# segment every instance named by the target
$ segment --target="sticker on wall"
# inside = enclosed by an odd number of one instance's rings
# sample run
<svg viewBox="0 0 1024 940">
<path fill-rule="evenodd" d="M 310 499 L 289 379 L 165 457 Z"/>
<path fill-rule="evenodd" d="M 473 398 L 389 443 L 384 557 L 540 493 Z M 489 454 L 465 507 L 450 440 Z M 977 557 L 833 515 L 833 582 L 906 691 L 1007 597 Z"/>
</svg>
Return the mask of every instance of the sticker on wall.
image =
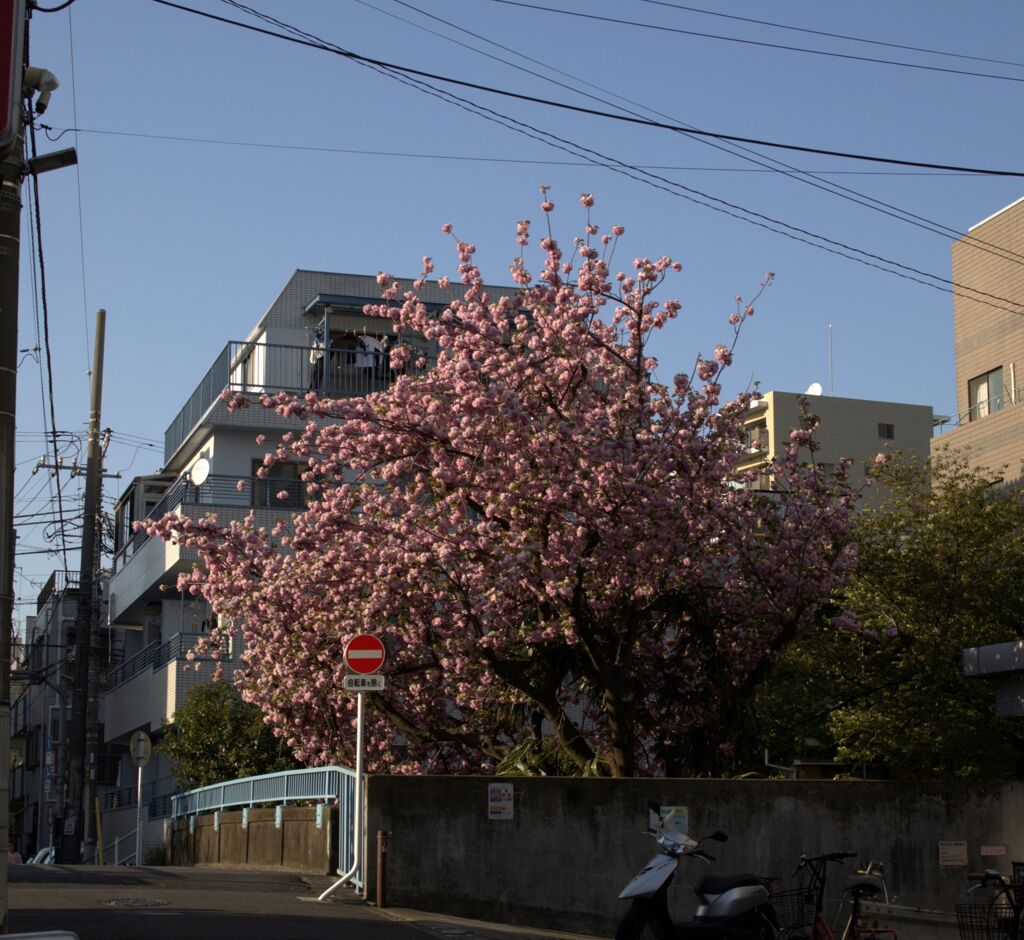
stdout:
<svg viewBox="0 0 1024 940">
<path fill-rule="evenodd" d="M 1007 853 L 1007 845 L 980 845 L 980 855 L 983 857 L 994 857 L 1005 856 Z"/>
<path fill-rule="evenodd" d="M 488 787 L 488 820 L 512 820 L 514 815 L 514 807 L 513 800 L 514 792 L 512 783 L 490 783 Z"/>
<path fill-rule="evenodd" d="M 688 807 L 680 805 L 678 806 L 661 806 L 660 808 L 663 824 L 667 819 L 668 823 L 666 831 L 679 835 L 688 835 L 689 820 L 688 817 Z"/>
<path fill-rule="evenodd" d="M 939 865 L 943 867 L 967 867 L 967 841 L 941 841 L 938 843 L 939 855 Z"/>
</svg>

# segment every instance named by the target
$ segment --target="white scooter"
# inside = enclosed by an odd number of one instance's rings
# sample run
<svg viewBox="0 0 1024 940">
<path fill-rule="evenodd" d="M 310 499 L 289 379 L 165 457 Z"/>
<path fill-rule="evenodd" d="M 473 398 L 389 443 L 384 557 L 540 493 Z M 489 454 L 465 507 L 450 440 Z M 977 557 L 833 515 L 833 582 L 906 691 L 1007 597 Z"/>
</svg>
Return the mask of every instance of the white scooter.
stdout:
<svg viewBox="0 0 1024 940">
<path fill-rule="evenodd" d="M 674 813 L 662 819 L 660 806 L 651 802 L 651 825 L 647 832 L 654 837 L 660 850 L 620 893 L 620 899 L 630 899 L 633 903 L 618 925 L 614 940 L 638 940 L 648 926 L 657 940 L 740 940 L 769 940 L 779 935 L 779 929 L 765 880 L 753 874 L 726 876 L 706 876 L 696 887 L 699 903 L 693 922 L 673 924 L 668 908 L 667 891 L 682 858 L 698 858 L 707 863 L 715 859 L 701 848 L 705 841 L 727 842 L 727 836 L 718 830 L 700 840 L 668 831 Z"/>
</svg>

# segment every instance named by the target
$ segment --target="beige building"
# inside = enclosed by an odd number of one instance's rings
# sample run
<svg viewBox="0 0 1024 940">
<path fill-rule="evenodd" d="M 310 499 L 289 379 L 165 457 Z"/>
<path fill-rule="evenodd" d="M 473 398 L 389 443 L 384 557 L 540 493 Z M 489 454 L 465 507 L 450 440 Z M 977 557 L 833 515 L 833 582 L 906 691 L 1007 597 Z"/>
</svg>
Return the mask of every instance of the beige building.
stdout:
<svg viewBox="0 0 1024 940">
<path fill-rule="evenodd" d="M 818 395 L 807 397 L 810 411 L 820 419 L 820 426 L 815 436 L 822 448 L 814 454 L 814 461 L 828 472 L 843 458 L 852 458 L 851 484 L 858 488 L 864 481 L 864 465 L 881 452 L 900 452 L 915 455 L 923 460 L 928 457 L 933 425 L 933 414 L 930 406 L 926 406 Z M 748 456 L 740 465 L 740 469 L 747 469 L 767 462 L 785 450 L 791 430 L 800 425 L 800 393 L 770 391 L 751 407 L 745 420 Z M 770 489 L 770 479 L 766 473 L 756 484 L 757 488 Z M 804 461 L 811 461 L 809 452 Z"/>
<path fill-rule="evenodd" d="M 957 414 L 941 427 L 943 432 L 933 439 L 932 453 L 956 447 L 965 454 L 971 466 L 985 469 L 1009 483 L 1024 477 L 1024 408 L 1018 407 L 1024 398 L 1024 197 L 970 228 L 967 236 L 952 245 L 952 277 L 959 286 L 953 302 L 957 401 Z"/>
</svg>

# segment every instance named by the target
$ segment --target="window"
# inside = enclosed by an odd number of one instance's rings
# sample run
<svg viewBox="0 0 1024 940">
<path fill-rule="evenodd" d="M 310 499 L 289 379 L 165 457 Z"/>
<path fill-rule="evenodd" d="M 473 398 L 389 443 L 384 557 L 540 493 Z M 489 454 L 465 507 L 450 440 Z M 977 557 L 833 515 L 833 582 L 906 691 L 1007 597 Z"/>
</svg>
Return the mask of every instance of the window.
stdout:
<svg viewBox="0 0 1024 940">
<path fill-rule="evenodd" d="M 300 479 L 301 471 L 300 465 L 294 463 L 280 462 L 270 468 L 270 476 L 262 479 L 258 477 L 257 472 L 263 465 L 262 460 L 254 459 L 252 463 L 252 494 L 254 507 L 277 509 L 303 509 L 303 484 Z"/>
<path fill-rule="evenodd" d="M 973 421 L 987 416 L 991 413 L 1002 409 L 1003 403 L 1003 389 L 1002 366 L 970 380 L 968 384 L 969 411 L 968 420 Z"/>
<path fill-rule="evenodd" d="M 885 440 L 894 440 L 895 434 L 894 424 L 890 423 L 878 423 L 878 438 Z"/>
</svg>

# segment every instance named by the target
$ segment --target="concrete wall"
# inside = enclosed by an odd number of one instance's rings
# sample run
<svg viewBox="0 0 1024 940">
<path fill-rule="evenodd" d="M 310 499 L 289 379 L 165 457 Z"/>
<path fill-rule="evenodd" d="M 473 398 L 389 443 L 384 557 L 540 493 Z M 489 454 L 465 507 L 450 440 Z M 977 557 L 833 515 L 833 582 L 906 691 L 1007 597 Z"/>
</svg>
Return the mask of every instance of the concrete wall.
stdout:
<svg viewBox="0 0 1024 940">
<path fill-rule="evenodd" d="M 1024 784 L 779 781 L 645 780 L 586 780 L 539 778 L 374 777 L 369 780 L 367 834 L 371 847 L 377 830 L 389 831 L 388 902 L 395 905 L 580 932 L 610 933 L 626 906 L 616 895 L 653 853 L 653 843 L 645 834 L 648 800 L 689 807 L 689 831 L 699 836 L 720 827 L 731 839 L 710 849 L 719 861 L 710 866 L 684 861 L 672 890 L 677 917 L 692 912 L 693 885 L 706 873 L 726 874 L 751 871 L 788 880 L 801 855 L 844 850 L 884 862 L 890 893 L 902 904 L 949 911 L 966 890 L 966 873 L 987 866 L 1009 870 L 1010 861 L 1024 859 Z M 514 789 L 514 818 L 488 820 L 488 784 L 511 783 Z M 967 866 L 939 866 L 939 841 L 967 841 Z M 1007 855 L 982 859 L 981 846 L 1005 846 Z M 370 850 L 366 883 L 373 894 L 375 857 Z M 840 877 L 831 884 L 838 896 Z"/>
<path fill-rule="evenodd" d="M 337 808 L 324 806 L 321 829 L 316 827 L 317 807 L 282 807 L 280 828 L 276 823 L 276 809 L 249 809 L 246 820 L 243 811 L 223 812 L 217 820 L 214 813 L 196 817 L 191 831 L 188 818 L 174 821 L 171 836 L 171 856 L 173 865 L 215 864 L 248 865 L 264 868 L 278 867 L 313 874 L 331 874 L 337 869 Z"/>
</svg>

